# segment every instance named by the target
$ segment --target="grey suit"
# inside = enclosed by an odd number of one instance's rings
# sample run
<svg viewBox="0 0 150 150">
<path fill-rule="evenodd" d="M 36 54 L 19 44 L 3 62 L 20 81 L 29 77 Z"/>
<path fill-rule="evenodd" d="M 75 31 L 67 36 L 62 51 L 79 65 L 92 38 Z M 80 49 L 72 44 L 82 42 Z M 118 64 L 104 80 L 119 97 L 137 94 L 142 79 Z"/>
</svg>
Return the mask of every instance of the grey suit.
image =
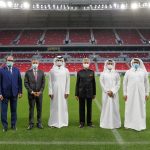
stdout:
<svg viewBox="0 0 150 150">
<path fill-rule="evenodd" d="M 26 89 L 27 89 L 28 93 L 29 110 L 29 124 L 32 125 L 34 124 L 34 107 L 36 103 L 37 113 L 37 123 L 40 124 L 41 124 L 41 120 L 42 108 L 42 99 L 43 95 L 42 94 L 38 97 L 35 96 L 31 94 L 33 90 L 33 92 L 39 92 L 43 93 L 43 92 L 45 85 L 45 76 L 43 71 L 39 70 L 37 70 L 37 79 L 36 81 L 35 76 L 33 70 L 34 69 L 28 70 L 25 74 L 24 84 Z"/>
</svg>

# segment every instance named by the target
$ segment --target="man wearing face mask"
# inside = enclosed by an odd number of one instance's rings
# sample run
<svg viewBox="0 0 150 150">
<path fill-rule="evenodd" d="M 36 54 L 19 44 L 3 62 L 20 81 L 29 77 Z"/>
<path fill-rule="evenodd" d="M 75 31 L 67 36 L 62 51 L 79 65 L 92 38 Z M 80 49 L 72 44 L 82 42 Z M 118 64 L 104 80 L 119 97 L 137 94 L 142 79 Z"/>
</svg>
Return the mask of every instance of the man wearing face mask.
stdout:
<svg viewBox="0 0 150 150">
<path fill-rule="evenodd" d="M 6 59 L 6 65 L 0 69 L 0 91 L 1 109 L 1 119 L 3 127 L 3 132 L 5 132 L 8 130 L 7 113 L 8 108 L 8 104 L 10 101 L 11 119 L 11 128 L 12 130 L 16 130 L 17 112 L 17 100 L 18 96 L 20 99 L 22 96 L 22 82 L 21 75 L 19 69 L 13 66 L 14 62 L 13 56 L 8 56 Z"/>
<path fill-rule="evenodd" d="M 121 123 L 119 110 L 119 106 L 118 91 L 120 87 L 120 78 L 119 74 L 115 71 L 115 62 L 112 60 L 107 60 L 104 65 L 104 69 L 100 76 L 100 82 L 102 89 L 102 108 L 100 120 L 100 127 L 108 129 L 120 128 L 121 127 Z"/>
<path fill-rule="evenodd" d="M 79 102 L 79 116 L 80 128 L 83 128 L 85 124 L 85 103 L 87 103 L 87 124 L 89 127 L 93 127 L 92 122 L 92 99 L 94 99 L 96 94 L 96 85 L 94 71 L 89 69 L 90 64 L 90 60 L 88 58 L 84 58 L 83 61 L 83 69 L 81 70 L 77 73 L 76 88 L 75 94 L 76 98 Z"/>
<path fill-rule="evenodd" d="M 125 102 L 125 116 L 124 127 L 127 128 L 133 129 L 139 131 L 146 129 L 146 100 L 148 100 L 149 92 L 149 85 L 148 74 L 144 65 L 144 64 L 141 59 L 135 58 L 131 60 L 131 69 L 129 69 L 126 73 L 124 77 L 123 84 L 123 90 Z"/>
<path fill-rule="evenodd" d="M 50 70 L 49 75 L 49 95 L 51 100 L 50 103 L 50 115 L 48 123 L 48 126 L 53 128 L 54 127 L 59 128 L 63 127 L 67 127 L 68 125 L 68 106 L 67 99 L 69 95 L 70 91 L 70 75 L 68 70 L 65 66 L 64 58 L 61 56 L 56 56 L 58 57 L 54 58 L 54 63 L 53 68 Z"/>
<path fill-rule="evenodd" d="M 37 128 L 42 129 L 43 129 L 42 120 L 41 118 L 42 114 L 42 104 L 43 92 L 45 85 L 45 76 L 43 71 L 38 69 L 39 63 L 38 59 L 37 58 L 33 58 L 32 61 L 32 68 L 25 73 L 24 85 L 28 92 L 28 96 L 29 110 L 29 125 L 27 129 L 30 130 L 34 127 L 34 108 L 36 103 L 37 113 Z"/>
</svg>

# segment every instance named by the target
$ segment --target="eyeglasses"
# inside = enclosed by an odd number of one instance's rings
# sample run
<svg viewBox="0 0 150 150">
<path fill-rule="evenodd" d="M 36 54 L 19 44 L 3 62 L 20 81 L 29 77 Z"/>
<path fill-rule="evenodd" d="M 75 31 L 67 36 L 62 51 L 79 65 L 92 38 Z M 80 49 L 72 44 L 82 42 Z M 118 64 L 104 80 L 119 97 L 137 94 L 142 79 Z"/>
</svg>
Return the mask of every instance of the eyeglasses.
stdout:
<svg viewBox="0 0 150 150">
<path fill-rule="evenodd" d="M 9 62 L 14 62 L 14 60 L 6 60 Z"/>
<path fill-rule="evenodd" d="M 64 62 L 62 60 L 58 60 L 55 62 Z"/>
</svg>

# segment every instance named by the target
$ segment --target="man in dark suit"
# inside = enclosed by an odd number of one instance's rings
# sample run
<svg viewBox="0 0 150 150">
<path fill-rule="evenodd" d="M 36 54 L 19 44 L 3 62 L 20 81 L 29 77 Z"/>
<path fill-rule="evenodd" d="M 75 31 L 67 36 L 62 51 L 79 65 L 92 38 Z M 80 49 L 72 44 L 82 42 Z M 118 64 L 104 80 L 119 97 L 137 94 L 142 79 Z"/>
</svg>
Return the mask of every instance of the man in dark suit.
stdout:
<svg viewBox="0 0 150 150">
<path fill-rule="evenodd" d="M 24 84 L 28 92 L 29 111 L 29 127 L 26 129 L 31 130 L 34 126 L 34 107 L 36 103 L 37 113 L 37 126 L 39 129 L 43 129 L 41 117 L 42 113 L 42 99 L 43 95 L 42 95 L 45 85 L 45 76 L 43 71 L 38 69 L 39 63 L 38 59 L 37 58 L 33 58 L 32 63 L 32 69 L 28 70 L 25 74 Z"/>
<path fill-rule="evenodd" d="M 8 56 L 6 59 L 6 65 L 3 66 L 0 70 L 0 91 L 1 109 L 1 119 L 3 127 L 3 132 L 6 132 L 8 129 L 7 115 L 8 103 L 10 101 L 11 119 L 11 129 L 16 130 L 17 112 L 17 101 L 18 95 L 20 99 L 22 96 L 22 81 L 20 71 L 15 67 L 13 67 L 14 61 L 13 56 Z"/>
<path fill-rule="evenodd" d="M 93 127 L 92 122 L 92 99 L 94 99 L 96 94 L 96 87 L 94 71 L 93 71 L 89 69 L 90 61 L 88 58 L 84 58 L 83 61 L 83 69 L 81 70 L 77 73 L 76 88 L 75 95 L 77 99 L 78 101 L 79 99 L 79 109 L 80 125 L 80 126 L 78 127 L 83 128 L 85 124 L 85 103 L 87 103 L 87 124 L 89 127 Z"/>
</svg>

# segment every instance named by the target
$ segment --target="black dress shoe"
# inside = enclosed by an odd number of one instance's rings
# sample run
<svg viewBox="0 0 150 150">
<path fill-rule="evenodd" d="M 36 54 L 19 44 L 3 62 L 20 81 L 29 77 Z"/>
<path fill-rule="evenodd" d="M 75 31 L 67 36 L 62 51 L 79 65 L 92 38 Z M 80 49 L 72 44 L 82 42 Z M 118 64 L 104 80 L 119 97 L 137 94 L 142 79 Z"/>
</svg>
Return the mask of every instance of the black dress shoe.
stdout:
<svg viewBox="0 0 150 150">
<path fill-rule="evenodd" d="M 3 128 L 3 132 L 7 132 L 8 128 Z"/>
<path fill-rule="evenodd" d="M 37 123 L 37 128 L 42 129 L 43 129 L 43 125 L 41 123 Z"/>
<path fill-rule="evenodd" d="M 27 129 L 28 130 L 34 129 L 33 128 L 34 126 L 33 125 L 29 125 Z"/>
<path fill-rule="evenodd" d="M 92 128 L 96 127 L 92 124 L 87 125 L 88 127 Z"/>
<path fill-rule="evenodd" d="M 79 127 L 80 128 L 84 128 L 84 124 L 80 124 Z"/>
<path fill-rule="evenodd" d="M 11 126 L 11 129 L 15 131 L 17 131 L 17 130 L 16 126 Z"/>
</svg>

